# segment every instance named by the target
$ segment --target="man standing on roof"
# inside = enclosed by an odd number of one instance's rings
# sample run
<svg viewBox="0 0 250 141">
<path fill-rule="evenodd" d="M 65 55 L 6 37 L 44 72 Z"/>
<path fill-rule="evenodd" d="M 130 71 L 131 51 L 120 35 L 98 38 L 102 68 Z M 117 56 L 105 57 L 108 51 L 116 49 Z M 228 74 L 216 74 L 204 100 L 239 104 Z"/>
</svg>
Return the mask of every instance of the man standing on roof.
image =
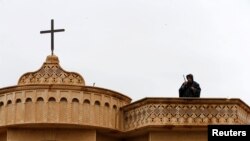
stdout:
<svg viewBox="0 0 250 141">
<path fill-rule="evenodd" d="M 193 75 L 191 74 L 189 74 L 185 77 L 187 78 L 187 82 L 186 80 L 179 89 L 179 97 L 200 97 L 201 88 L 200 87 L 198 83 L 193 80 Z"/>
</svg>

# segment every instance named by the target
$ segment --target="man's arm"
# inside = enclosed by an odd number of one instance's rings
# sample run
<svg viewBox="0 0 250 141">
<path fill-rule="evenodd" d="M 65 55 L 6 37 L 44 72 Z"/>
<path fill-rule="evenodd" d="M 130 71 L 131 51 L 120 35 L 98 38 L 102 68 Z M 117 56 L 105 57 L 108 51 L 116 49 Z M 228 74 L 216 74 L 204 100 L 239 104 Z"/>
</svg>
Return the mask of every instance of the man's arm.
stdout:
<svg viewBox="0 0 250 141">
<path fill-rule="evenodd" d="M 186 89 L 187 89 L 186 85 L 187 83 L 185 81 L 179 89 L 179 97 L 183 97 L 183 94 Z"/>
<path fill-rule="evenodd" d="M 194 85 L 190 88 L 192 89 L 194 93 L 194 97 L 200 97 L 201 88 L 200 87 L 198 83 L 194 83 Z"/>
</svg>

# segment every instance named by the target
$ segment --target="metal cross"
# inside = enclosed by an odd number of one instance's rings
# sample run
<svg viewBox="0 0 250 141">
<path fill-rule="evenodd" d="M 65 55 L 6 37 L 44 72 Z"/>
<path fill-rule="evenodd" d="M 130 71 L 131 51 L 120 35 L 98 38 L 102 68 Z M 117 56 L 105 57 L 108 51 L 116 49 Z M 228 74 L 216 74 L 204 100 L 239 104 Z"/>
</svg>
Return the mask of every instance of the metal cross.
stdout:
<svg viewBox="0 0 250 141">
<path fill-rule="evenodd" d="M 62 29 L 56 29 L 55 31 L 54 26 L 54 21 L 52 18 L 51 23 L 51 30 L 40 31 L 41 34 L 47 33 L 51 33 L 51 48 L 52 56 L 54 53 L 54 33 L 57 32 L 63 32 L 66 30 Z"/>
</svg>

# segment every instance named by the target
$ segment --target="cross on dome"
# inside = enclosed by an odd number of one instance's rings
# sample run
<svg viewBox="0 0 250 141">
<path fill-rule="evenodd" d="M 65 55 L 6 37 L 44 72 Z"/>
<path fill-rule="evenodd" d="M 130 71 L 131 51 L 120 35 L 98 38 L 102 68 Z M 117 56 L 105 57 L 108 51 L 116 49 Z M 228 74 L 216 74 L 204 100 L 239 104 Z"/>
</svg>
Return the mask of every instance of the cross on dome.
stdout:
<svg viewBox="0 0 250 141">
<path fill-rule="evenodd" d="M 52 18 L 51 23 L 51 30 L 40 31 L 41 34 L 47 33 L 51 33 L 51 55 L 55 54 L 54 53 L 54 33 L 57 32 L 63 32 L 66 30 L 62 29 L 54 29 L 54 21 Z"/>
</svg>

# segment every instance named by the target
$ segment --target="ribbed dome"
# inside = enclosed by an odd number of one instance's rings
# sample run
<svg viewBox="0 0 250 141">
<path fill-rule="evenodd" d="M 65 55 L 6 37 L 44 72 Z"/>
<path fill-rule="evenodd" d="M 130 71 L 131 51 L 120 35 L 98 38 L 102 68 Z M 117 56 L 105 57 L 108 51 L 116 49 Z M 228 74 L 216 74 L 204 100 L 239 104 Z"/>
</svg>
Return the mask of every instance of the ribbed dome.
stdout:
<svg viewBox="0 0 250 141">
<path fill-rule="evenodd" d="M 38 71 L 25 73 L 25 74 L 21 76 L 18 82 L 18 85 L 40 84 L 58 84 L 73 85 L 77 85 L 84 86 L 85 84 L 85 82 L 83 78 L 80 74 L 73 72 L 68 72 L 62 69 L 59 64 L 59 60 L 57 56 L 53 55 L 49 55 L 48 57 L 47 55 L 46 61 Z"/>
</svg>

